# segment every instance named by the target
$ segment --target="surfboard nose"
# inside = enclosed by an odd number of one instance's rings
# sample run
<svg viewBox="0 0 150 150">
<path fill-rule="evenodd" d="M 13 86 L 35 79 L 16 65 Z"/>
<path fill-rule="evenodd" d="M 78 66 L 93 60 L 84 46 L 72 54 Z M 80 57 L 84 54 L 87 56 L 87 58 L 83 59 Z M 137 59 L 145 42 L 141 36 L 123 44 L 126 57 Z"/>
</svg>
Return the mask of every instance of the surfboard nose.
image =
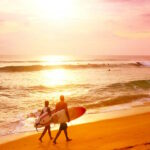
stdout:
<svg viewBox="0 0 150 150">
<path fill-rule="evenodd" d="M 80 115 L 82 115 L 86 112 L 86 108 L 82 107 L 78 107 L 80 108 L 78 109 L 80 113 Z"/>
</svg>

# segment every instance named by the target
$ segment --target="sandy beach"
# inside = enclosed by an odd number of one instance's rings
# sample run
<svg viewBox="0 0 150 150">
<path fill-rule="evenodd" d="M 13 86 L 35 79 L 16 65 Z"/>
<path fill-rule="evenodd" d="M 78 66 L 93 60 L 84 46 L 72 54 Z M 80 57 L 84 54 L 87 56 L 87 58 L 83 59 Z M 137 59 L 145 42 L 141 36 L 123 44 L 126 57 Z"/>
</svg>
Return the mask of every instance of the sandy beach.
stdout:
<svg viewBox="0 0 150 150">
<path fill-rule="evenodd" d="M 105 150 L 130 149 L 134 149 L 145 150 L 150 149 L 150 113 L 146 113 L 142 114 L 112 119 L 90 123 L 68 127 L 69 135 L 72 139 L 72 141 L 68 142 L 65 141 L 64 134 L 61 134 L 60 138 L 58 140 L 56 145 L 54 145 L 47 135 L 46 135 L 43 140 L 43 144 L 38 141 L 40 134 L 36 134 L 25 137 L 14 141 L 3 144 L 0 145 L 0 149 L 3 150 L 42 150 L 46 149 L 57 150 L 61 149 L 72 150 L 85 150 L 83 149 L 90 150 L 100 150 L 98 149 Z M 56 132 L 57 131 L 53 131 L 52 133 L 53 137 L 55 136 Z"/>
<path fill-rule="evenodd" d="M 0 0 L 0 150 L 150 150 L 150 0 Z M 60 131 L 65 132 L 60 134 Z"/>
</svg>

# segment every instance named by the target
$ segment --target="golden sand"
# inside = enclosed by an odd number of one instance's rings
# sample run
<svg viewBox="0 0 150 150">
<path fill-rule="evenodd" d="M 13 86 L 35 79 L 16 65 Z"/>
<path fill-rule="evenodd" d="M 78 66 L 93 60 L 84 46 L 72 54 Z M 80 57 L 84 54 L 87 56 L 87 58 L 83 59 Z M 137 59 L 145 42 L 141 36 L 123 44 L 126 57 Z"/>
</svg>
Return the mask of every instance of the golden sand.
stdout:
<svg viewBox="0 0 150 150">
<path fill-rule="evenodd" d="M 58 139 L 56 145 L 54 145 L 52 141 L 49 138 L 47 133 L 43 139 L 43 144 L 38 141 L 40 134 L 36 134 L 25 137 L 14 141 L 3 144 L 0 145 L 0 150 L 62 150 L 60 149 L 67 150 L 103 150 L 132 149 L 146 150 L 150 149 L 150 113 L 146 113 L 144 114 L 143 114 L 113 119 L 91 123 L 84 124 L 80 125 L 72 126 L 68 128 L 69 136 L 73 140 L 69 142 L 65 142 L 65 137 L 63 133 L 61 135 Z M 52 134 L 53 138 L 56 134 L 56 131 L 53 131 Z"/>
</svg>

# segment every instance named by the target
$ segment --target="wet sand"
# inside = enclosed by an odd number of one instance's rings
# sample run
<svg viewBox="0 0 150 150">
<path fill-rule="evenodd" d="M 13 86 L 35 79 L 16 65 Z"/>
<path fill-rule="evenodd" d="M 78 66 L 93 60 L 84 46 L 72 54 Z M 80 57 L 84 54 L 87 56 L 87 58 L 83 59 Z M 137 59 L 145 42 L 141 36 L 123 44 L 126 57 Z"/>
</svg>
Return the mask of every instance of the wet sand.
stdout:
<svg viewBox="0 0 150 150">
<path fill-rule="evenodd" d="M 54 145 L 50 139 L 49 140 L 48 134 L 45 136 L 42 143 L 38 141 L 40 134 L 36 134 L 25 137 L 9 142 L 0 145 L 0 150 L 49 150 L 47 149 L 54 150 L 59 150 L 63 149 L 68 150 L 118 150 L 133 149 L 146 150 L 150 149 L 150 113 L 143 113 L 145 114 L 140 114 L 136 115 L 113 119 L 106 120 L 102 121 L 97 121 L 97 122 L 78 125 L 72 126 L 68 128 L 69 136 L 73 140 L 69 142 L 65 142 L 65 137 L 63 133 L 61 135 L 58 140 L 56 145 Z M 52 131 L 52 136 L 54 137 L 55 136 L 57 131 Z"/>
</svg>

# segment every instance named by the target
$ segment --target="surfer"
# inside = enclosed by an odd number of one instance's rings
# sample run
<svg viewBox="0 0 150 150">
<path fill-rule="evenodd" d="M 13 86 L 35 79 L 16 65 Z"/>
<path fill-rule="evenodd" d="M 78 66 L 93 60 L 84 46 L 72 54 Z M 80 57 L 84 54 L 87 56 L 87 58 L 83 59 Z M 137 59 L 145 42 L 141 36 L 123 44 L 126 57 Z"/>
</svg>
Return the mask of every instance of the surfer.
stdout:
<svg viewBox="0 0 150 150">
<path fill-rule="evenodd" d="M 53 139 L 51 135 L 50 124 L 48 125 L 46 125 L 39 139 L 41 143 L 42 141 L 42 139 L 46 132 L 48 131 L 48 132 L 50 139 Z M 40 115 L 41 115 L 46 112 L 48 112 L 48 113 L 51 117 L 51 111 L 49 105 L 49 101 L 45 101 L 45 106 L 42 111 Z"/>
<path fill-rule="evenodd" d="M 70 119 L 68 111 L 67 104 L 64 100 L 64 95 L 61 95 L 60 98 L 60 102 L 57 103 L 56 106 L 55 110 L 56 112 L 61 110 L 64 109 L 65 109 L 67 117 L 68 117 L 68 121 L 69 123 Z M 55 145 L 56 143 L 56 141 L 60 134 L 63 129 L 66 139 L 66 141 L 70 141 L 73 140 L 68 137 L 67 128 L 67 123 L 65 122 L 63 123 L 61 123 L 59 129 L 58 133 L 57 133 L 55 138 L 53 142 Z"/>
</svg>

